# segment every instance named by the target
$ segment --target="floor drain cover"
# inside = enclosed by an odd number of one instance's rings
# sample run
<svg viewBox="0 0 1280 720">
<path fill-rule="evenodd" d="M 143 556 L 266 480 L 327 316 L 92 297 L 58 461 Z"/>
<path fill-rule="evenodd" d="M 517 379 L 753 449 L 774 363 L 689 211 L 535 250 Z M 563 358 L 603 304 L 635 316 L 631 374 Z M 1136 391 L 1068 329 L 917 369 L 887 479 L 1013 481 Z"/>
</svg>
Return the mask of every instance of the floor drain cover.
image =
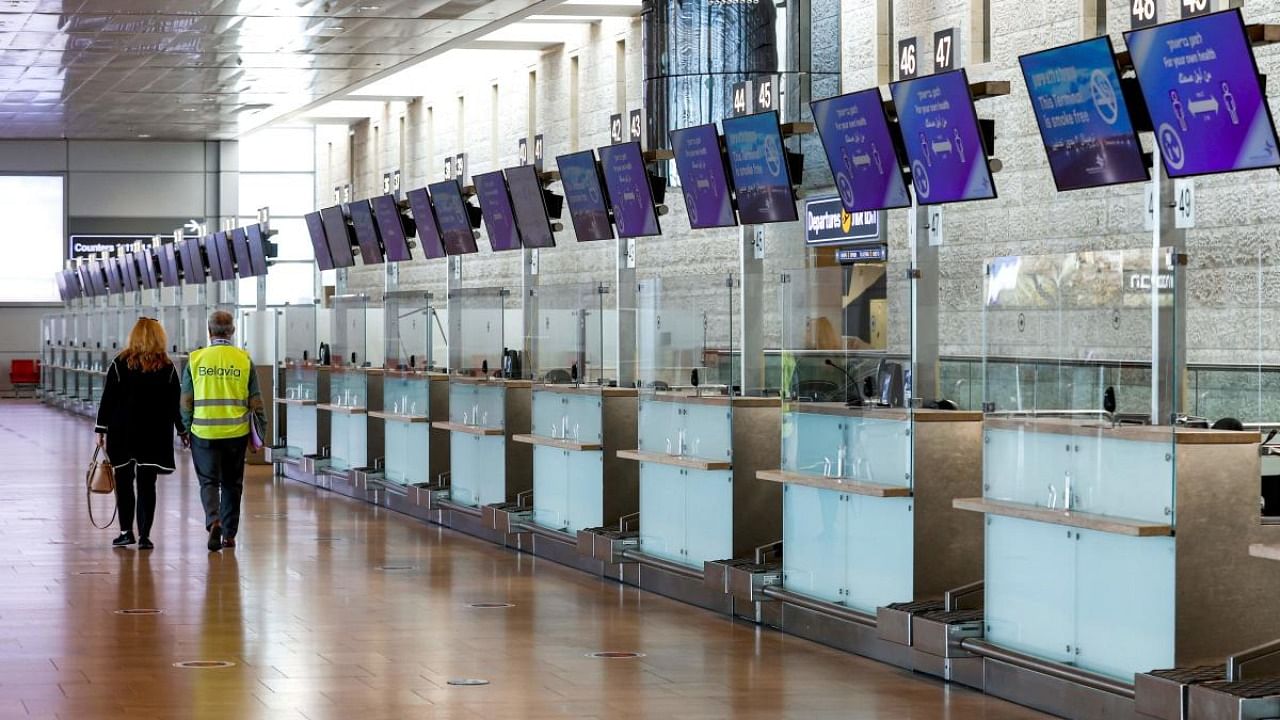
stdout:
<svg viewBox="0 0 1280 720">
<path fill-rule="evenodd" d="M 283 512 L 277 513 L 262 513 L 253 515 L 254 518 L 261 519 L 283 519 L 287 517 L 287 514 Z"/>
<path fill-rule="evenodd" d="M 376 568 L 382 571 L 408 571 L 415 570 L 417 566 L 409 565 L 383 565 Z"/>
<path fill-rule="evenodd" d="M 315 538 L 314 542 L 319 543 L 338 543 L 343 541 L 343 538 L 334 536 L 321 536 Z"/>
<path fill-rule="evenodd" d="M 79 575 L 109 575 L 112 574 L 108 571 L 82 571 L 77 573 Z"/>
<path fill-rule="evenodd" d="M 478 602 L 476 603 L 469 603 L 467 607 L 478 609 L 501 609 L 514 607 L 514 605 L 510 603 L 492 602 Z"/>
<path fill-rule="evenodd" d="M 643 653 L 633 652 L 605 651 L 586 654 L 587 657 L 607 659 L 632 659 L 646 656 Z"/>
<path fill-rule="evenodd" d="M 151 608 L 130 608 L 128 609 L 124 609 L 114 610 L 115 614 L 122 615 L 136 616 L 155 615 L 163 614 L 163 610 Z"/>
<path fill-rule="evenodd" d="M 235 662 L 224 661 L 202 660 L 194 660 L 178 662 L 173 664 L 174 667 L 186 669 L 216 669 L 229 668 L 235 666 Z"/>
<path fill-rule="evenodd" d="M 458 678 L 456 679 L 449 679 L 446 684 L 453 686 L 479 686 L 488 685 L 489 681 L 484 679 L 470 678 Z"/>
</svg>

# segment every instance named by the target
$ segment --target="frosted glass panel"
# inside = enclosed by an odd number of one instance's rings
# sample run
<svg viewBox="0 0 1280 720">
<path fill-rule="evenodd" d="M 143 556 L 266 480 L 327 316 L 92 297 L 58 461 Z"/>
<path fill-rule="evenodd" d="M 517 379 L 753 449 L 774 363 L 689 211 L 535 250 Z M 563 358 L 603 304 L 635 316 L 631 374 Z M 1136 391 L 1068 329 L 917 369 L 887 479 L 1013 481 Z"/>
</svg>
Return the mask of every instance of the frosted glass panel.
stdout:
<svg viewBox="0 0 1280 720">
<path fill-rule="evenodd" d="M 533 460 L 534 466 L 533 479 L 534 521 L 541 526 L 559 530 L 565 529 L 568 512 L 569 495 L 568 484 L 568 453 L 561 449 L 543 446 L 533 446 Z"/>
<path fill-rule="evenodd" d="M 1076 588 L 1075 583 L 1075 544 L 1072 531 L 1060 526 L 1017 519 L 988 515 L 985 536 L 985 612 L 986 638 L 995 644 L 1060 662 L 1074 661 Z"/>
<path fill-rule="evenodd" d="M 716 460 L 727 460 L 732 458 L 732 426 L 730 416 L 730 408 L 726 406 L 689 403 L 681 406 L 685 410 L 684 425 L 686 432 L 686 454 Z"/>
<path fill-rule="evenodd" d="M 675 452 L 674 444 L 677 442 L 679 431 L 683 426 L 683 417 L 677 413 L 678 406 L 674 403 L 647 400 L 642 397 L 638 409 L 638 431 L 639 449 L 648 452 Z"/>
<path fill-rule="evenodd" d="M 317 453 L 317 411 L 314 407 L 300 406 L 289 406 L 286 412 L 286 439 L 288 443 L 288 456 L 293 457 L 300 457 L 304 455 L 311 455 Z"/>
<path fill-rule="evenodd" d="M 505 439 L 501 437 L 481 437 L 454 431 L 451 435 L 451 499 L 455 502 L 473 507 L 488 504 L 505 502 Z"/>
<path fill-rule="evenodd" d="M 1073 506 L 1080 511 L 1163 522 L 1172 522 L 1174 478 L 1171 443 L 1167 440 L 1163 442 L 1142 442 L 1109 438 L 1082 438 L 1075 455 L 1073 486 L 1077 501 Z"/>
<path fill-rule="evenodd" d="M 348 415 L 341 413 L 332 413 L 331 424 L 331 466 L 340 470 L 346 470 L 367 466 L 367 418 L 363 415 Z"/>
<path fill-rule="evenodd" d="M 617 518 L 603 518 L 603 490 L 604 486 L 603 469 L 603 451 L 598 451 L 568 452 L 568 516 L 565 523 L 569 532 L 575 533 L 579 530 L 591 527 L 600 527 L 609 522 L 615 522 Z"/>
<path fill-rule="evenodd" d="M 847 502 L 849 531 L 848 548 L 849 606 L 865 612 L 874 612 L 877 607 L 892 603 L 913 600 L 914 539 L 912 505 L 914 498 L 880 498 L 849 494 Z"/>
<path fill-rule="evenodd" d="M 643 552 L 671 560 L 682 561 L 685 538 L 685 522 L 686 497 L 684 479 L 678 468 L 650 463 L 642 463 L 640 469 L 640 544 Z"/>
<path fill-rule="evenodd" d="M 784 530 L 783 581 L 787 589 L 830 602 L 836 603 L 844 600 L 841 590 L 846 586 L 848 539 L 847 506 L 841 499 L 841 495 L 833 491 L 798 485 L 786 485 L 783 497 L 783 526 Z"/>
<path fill-rule="evenodd" d="M 836 476 L 841 447 L 846 447 L 845 418 L 835 416 L 792 412 L 783 416 L 783 469 L 790 471 L 829 476 Z"/>
<path fill-rule="evenodd" d="M 701 567 L 705 561 L 733 558 L 733 495 L 732 472 L 727 470 L 719 471 L 686 470 L 683 478 L 686 483 L 685 509 L 686 515 L 686 551 L 684 561 L 692 566 Z"/>
<path fill-rule="evenodd" d="M 388 481 L 406 485 L 420 484 L 429 482 L 429 426 L 424 423 L 408 423 L 388 420 L 385 424 L 385 476 Z"/>
<path fill-rule="evenodd" d="M 1175 666 L 1175 543 L 1172 537 L 1138 538 L 1081 530 L 1078 534 L 1076 561 L 1077 640 L 1078 664 L 1082 668 L 1130 681 L 1134 673 Z"/>
</svg>

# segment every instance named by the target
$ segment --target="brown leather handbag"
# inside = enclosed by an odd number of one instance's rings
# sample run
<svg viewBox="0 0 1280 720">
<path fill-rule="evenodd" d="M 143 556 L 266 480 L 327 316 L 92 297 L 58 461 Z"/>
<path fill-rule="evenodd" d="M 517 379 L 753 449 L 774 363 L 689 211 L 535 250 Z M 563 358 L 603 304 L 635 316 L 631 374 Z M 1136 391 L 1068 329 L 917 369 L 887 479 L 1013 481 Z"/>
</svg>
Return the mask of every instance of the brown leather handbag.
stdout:
<svg viewBox="0 0 1280 720">
<path fill-rule="evenodd" d="M 96 494 L 114 494 L 116 487 L 116 482 L 113 467 L 109 460 L 104 457 L 100 458 L 102 447 L 96 447 L 94 452 L 85 477 L 87 505 L 91 523 L 98 529 L 106 529 L 114 522 L 118 508 L 113 509 L 112 516 L 105 524 L 99 526 L 94 518 L 92 503 L 92 497 Z"/>
</svg>

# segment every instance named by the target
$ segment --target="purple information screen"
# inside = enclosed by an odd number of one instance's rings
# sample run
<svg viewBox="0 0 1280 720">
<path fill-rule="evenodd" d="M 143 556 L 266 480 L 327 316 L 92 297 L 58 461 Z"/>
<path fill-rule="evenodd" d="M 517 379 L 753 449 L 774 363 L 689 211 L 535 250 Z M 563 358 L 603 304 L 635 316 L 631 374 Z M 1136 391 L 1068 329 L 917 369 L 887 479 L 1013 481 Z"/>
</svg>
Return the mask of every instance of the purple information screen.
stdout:
<svg viewBox="0 0 1280 720">
<path fill-rule="evenodd" d="M 348 209 L 362 260 L 365 265 L 381 264 L 384 260 L 381 244 L 381 238 L 374 220 L 371 206 L 369 200 L 360 200 L 349 204 Z"/>
<path fill-rule="evenodd" d="M 123 287 L 126 292 L 133 292 L 139 289 L 138 269 L 133 253 L 128 253 L 123 256 L 116 259 L 121 272 L 121 278 Z"/>
<path fill-rule="evenodd" d="M 995 198 L 996 190 L 987 161 L 987 154 L 980 130 L 965 70 L 957 70 L 891 84 L 891 91 L 908 157 L 918 204 L 929 205 Z"/>
<path fill-rule="evenodd" d="M 354 266 L 355 262 L 352 250 L 353 240 L 351 230 L 341 206 L 334 206 L 320 210 L 320 214 L 328 244 L 330 256 L 335 267 L 342 268 Z"/>
<path fill-rule="evenodd" d="M 491 247 L 494 252 L 500 252 L 520 249 L 521 243 L 510 196 L 503 173 L 499 170 L 473 176 L 473 180 Z"/>
<path fill-rule="evenodd" d="M 432 203 L 445 251 L 450 255 L 472 254 L 478 251 L 467 205 L 461 194 L 461 188 L 454 179 L 433 184 L 429 186 Z"/>
<path fill-rule="evenodd" d="M 160 246 L 157 253 L 159 258 L 161 282 L 165 287 L 178 287 L 181 283 L 177 257 L 177 246 L 172 243 L 165 243 Z"/>
<path fill-rule="evenodd" d="M 794 221 L 798 219 L 795 196 L 776 111 L 723 119 L 726 146 L 734 186 L 736 190 L 739 214 L 742 224 L 757 224 Z"/>
<path fill-rule="evenodd" d="M 254 270 L 249 248 L 248 236 L 245 228 L 236 228 L 231 231 L 231 243 L 239 278 L 246 278 L 254 276 Z"/>
<path fill-rule="evenodd" d="M 843 208 L 847 213 L 855 213 L 905 207 L 910 205 L 905 176 L 899 163 L 879 88 L 875 88 L 810 103 L 812 112 Z"/>
<path fill-rule="evenodd" d="M 724 156 L 720 146 L 719 134 L 713 123 L 671 131 L 672 148 L 691 228 L 698 229 L 734 226 L 737 222 L 729 186 Z"/>
<path fill-rule="evenodd" d="M 592 150 L 578 152 L 557 157 L 557 164 L 576 237 L 579 242 L 613 239 L 614 234 L 599 169 Z"/>
<path fill-rule="evenodd" d="M 419 188 L 408 191 L 407 196 L 413 217 L 419 243 L 426 258 L 431 259 L 437 259 L 446 257 L 446 253 L 430 197 L 426 188 Z"/>
<path fill-rule="evenodd" d="M 121 270 L 118 258 L 112 257 L 105 259 L 104 264 L 105 272 L 107 280 L 107 286 L 110 293 L 118 293 L 123 292 L 123 283 Z"/>
<path fill-rule="evenodd" d="M 1055 183 L 1060 191 L 1148 180 L 1147 164 L 1123 94 L 1109 37 L 1102 36 L 1087 41 L 1022 56 L 1020 62 Z"/>
<path fill-rule="evenodd" d="M 1147 103 L 1164 167 L 1172 178 L 1280 166 L 1280 157 L 1273 120 L 1261 89 L 1257 67 L 1239 10 L 1232 10 L 1125 33 L 1141 91 Z"/>
<path fill-rule="evenodd" d="M 387 260 L 393 262 L 410 261 L 412 257 L 407 238 L 410 233 L 397 201 L 392 195 L 380 195 L 370 200 L 376 222 L 379 228 Z"/>
<path fill-rule="evenodd" d="M 519 231 L 525 247 L 532 248 L 548 248 L 555 247 L 555 240 L 541 182 L 535 166 L 531 164 L 509 168 L 505 171 Z"/>
<path fill-rule="evenodd" d="M 324 224 L 319 211 L 305 214 L 304 219 L 307 227 L 317 265 L 320 271 L 334 270 L 334 263 L 328 245 Z"/>
<path fill-rule="evenodd" d="M 246 228 L 251 271 L 252 276 L 264 276 L 268 274 L 267 251 L 267 240 L 261 224 L 254 224 Z"/>
<path fill-rule="evenodd" d="M 623 238 L 653 236 L 661 234 L 649 179 L 638 141 L 601 147 L 599 153 L 605 181 L 613 208 L 614 219 L 619 236 Z"/>
<path fill-rule="evenodd" d="M 139 279 L 145 289 L 154 289 L 158 287 L 159 282 L 157 276 L 156 267 L 155 252 L 152 247 L 145 247 L 134 256 L 139 266 L 140 274 Z"/>
<path fill-rule="evenodd" d="M 193 285 L 203 284 L 206 280 L 206 271 L 201 252 L 201 240 L 197 238 L 186 238 L 179 247 L 179 255 L 185 284 Z"/>
</svg>

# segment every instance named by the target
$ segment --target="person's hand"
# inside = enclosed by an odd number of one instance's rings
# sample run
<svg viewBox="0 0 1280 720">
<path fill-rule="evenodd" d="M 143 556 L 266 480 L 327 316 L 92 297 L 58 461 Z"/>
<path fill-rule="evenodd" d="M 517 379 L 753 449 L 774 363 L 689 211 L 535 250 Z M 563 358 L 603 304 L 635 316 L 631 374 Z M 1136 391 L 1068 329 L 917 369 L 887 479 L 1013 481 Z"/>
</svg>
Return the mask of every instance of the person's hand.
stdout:
<svg viewBox="0 0 1280 720">
<path fill-rule="evenodd" d="M 181 433 L 180 438 L 183 448 L 189 449 L 191 446 L 191 441 L 189 433 Z"/>
<path fill-rule="evenodd" d="M 106 435 L 103 433 L 97 433 L 96 442 L 96 447 L 101 448 L 105 446 Z"/>
</svg>

